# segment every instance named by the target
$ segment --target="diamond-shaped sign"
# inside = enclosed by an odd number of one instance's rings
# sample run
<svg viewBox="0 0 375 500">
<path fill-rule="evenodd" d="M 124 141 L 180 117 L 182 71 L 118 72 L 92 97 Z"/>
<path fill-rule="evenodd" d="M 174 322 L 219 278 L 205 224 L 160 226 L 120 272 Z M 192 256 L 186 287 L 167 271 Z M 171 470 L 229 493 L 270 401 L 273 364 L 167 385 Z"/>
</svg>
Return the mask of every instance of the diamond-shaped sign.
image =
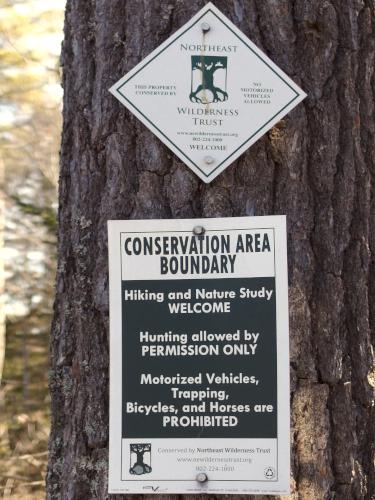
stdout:
<svg viewBox="0 0 375 500">
<path fill-rule="evenodd" d="M 307 95 L 210 2 L 188 22 L 112 87 L 110 91 L 206 183 L 211 181 L 303 99 Z"/>
</svg>

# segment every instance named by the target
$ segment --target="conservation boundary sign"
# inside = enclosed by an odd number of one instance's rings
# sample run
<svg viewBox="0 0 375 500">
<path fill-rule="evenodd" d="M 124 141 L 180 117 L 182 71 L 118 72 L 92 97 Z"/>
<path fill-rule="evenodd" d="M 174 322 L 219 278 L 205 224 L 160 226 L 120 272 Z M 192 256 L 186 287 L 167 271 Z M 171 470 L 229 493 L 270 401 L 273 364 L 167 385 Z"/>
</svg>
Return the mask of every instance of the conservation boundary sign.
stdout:
<svg viewBox="0 0 375 500">
<path fill-rule="evenodd" d="M 110 426 L 109 493 L 204 493 L 287 494 L 289 489 L 289 372 L 286 225 L 285 216 L 166 220 L 109 221 L 110 323 Z"/>
</svg>

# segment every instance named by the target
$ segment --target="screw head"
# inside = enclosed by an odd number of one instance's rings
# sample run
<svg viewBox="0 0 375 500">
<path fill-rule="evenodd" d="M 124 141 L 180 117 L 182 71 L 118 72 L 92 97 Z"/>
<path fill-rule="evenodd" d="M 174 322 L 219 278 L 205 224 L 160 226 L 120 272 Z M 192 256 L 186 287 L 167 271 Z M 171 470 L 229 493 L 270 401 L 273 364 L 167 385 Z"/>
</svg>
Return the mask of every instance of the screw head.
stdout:
<svg viewBox="0 0 375 500">
<path fill-rule="evenodd" d="M 204 473 L 199 473 L 198 475 L 197 473 L 196 480 L 197 482 L 204 483 L 208 481 L 208 478 L 206 474 Z"/>
<path fill-rule="evenodd" d="M 204 158 L 204 162 L 208 165 L 210 165 L 214 163 L 214 158 L 211 156 L 205 156 Z"/>
<path fill-rule="evenodd" d="M 210 31 L 211 27 L 210 26 L 207 22 L 203 22 L 201 25 L 201 28 L 204 33 L 208 33 L 206 32 Z"/>
<path fill-rule="evenodd" d="M 202 226 L 195 226 L 193 230 L 193 234 L 197 236 L 202 236 L 205 232 L 205 228 Z"/>
</svg>

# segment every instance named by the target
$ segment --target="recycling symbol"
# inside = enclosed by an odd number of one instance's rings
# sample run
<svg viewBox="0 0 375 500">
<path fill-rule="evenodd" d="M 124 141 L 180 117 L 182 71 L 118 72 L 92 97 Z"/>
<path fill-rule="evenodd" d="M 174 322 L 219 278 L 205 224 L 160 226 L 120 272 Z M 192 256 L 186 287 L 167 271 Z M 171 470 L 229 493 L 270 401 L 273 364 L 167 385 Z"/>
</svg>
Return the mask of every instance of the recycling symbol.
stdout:
<svg viewBox="0 0 375 500">
<path fill-rule="evenodd" d="M 265 470 L 264 475 L 265 473 L 265 478 L 270 480 L 275 478 L 275 469 L 272 467 L 267 467 Z"/>
</svg>

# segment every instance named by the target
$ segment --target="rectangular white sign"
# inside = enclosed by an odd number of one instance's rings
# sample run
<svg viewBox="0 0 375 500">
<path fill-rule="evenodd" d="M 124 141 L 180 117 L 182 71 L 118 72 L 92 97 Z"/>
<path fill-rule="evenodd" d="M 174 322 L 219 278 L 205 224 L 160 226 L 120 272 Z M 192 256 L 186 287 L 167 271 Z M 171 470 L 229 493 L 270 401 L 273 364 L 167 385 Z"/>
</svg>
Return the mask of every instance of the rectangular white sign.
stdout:
<svg viewBox="0 0 375 500">
<path fill-rule="evenodd" d="M 170 220 L 109 221 L 110 323 L 110 426 L 109 493 L 178 493 L 289 494 L 289 373 L 286 223 L 284 216 L 254 217 Z M 192 232 L 195 226 L 203 226 L 204 234 L 197 236 Z"/>
</svg>

